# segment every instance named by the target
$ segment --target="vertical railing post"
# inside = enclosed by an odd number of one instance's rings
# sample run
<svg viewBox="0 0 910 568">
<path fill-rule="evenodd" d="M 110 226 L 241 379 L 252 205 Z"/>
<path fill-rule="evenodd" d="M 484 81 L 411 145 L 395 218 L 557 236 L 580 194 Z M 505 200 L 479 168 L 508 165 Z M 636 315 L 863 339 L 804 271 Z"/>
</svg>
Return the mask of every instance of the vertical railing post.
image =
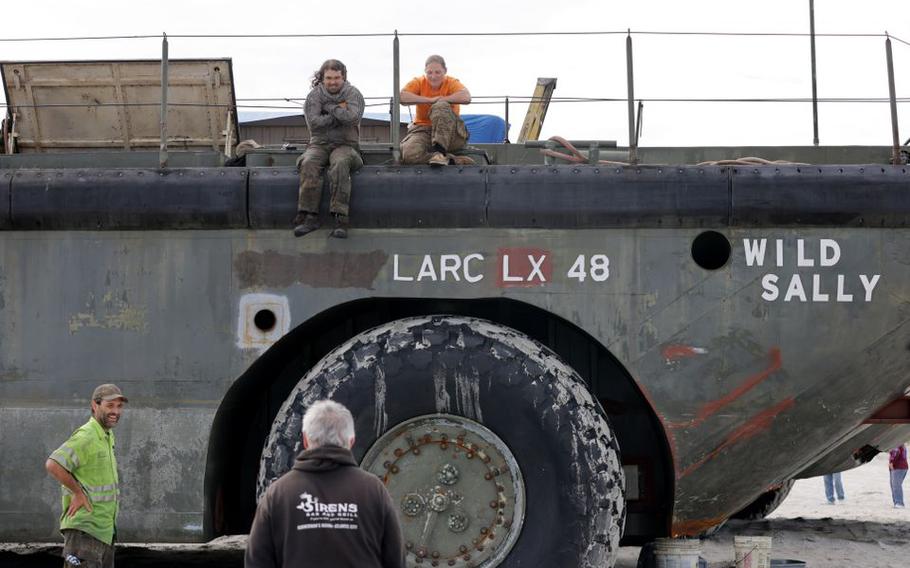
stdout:
<svg viewBox="0 0 910 568">
<path fill-rule="evenodd" d="M 510 117 L 509 112 L 510 114 L 510 106 L 509 99 L 508 95 L 505 99 L 505 124 L 506 122 L 505 130 L 505 138 L 503 142 L 509 143 L 509 138 L 510 122 L 509 124 Z"/>
<path fill-rule="evenodd" d="M 396 165 L 400 163 L 400 70 L 399 47 L 399 40 L 397 30 L 395 30 L 393 42 L 393 97 L 392 101 L 390 139 L 392 150 L 393 161 Z"/>
<path fill-rule="evenodd" d="M 897 165 L 901 164 L 900 138 L 899 135 L 894 72 L 892 50 L 890 37 L 886 35 L 886 49 L 887 67 L 889 87 L 889 95 L 890 109 L 892 128 L 892 164 Z"/>
<path fill-rule="evenodd" d="M 631 33 L 629 29 L 626 42 L 627 68 L 628 106 L 629 136 L 629 163 L 637 163 L 637 148 L 635 120 L 634 97 L 633 62 Z"/>
<path fill-rule="evenodd" d="M 809 0 L 810 14 L 810 36 L 811 68 L 812 94 L 813 124 L 813 145 L 818 147 L 819 143 L 818 117 L 817 94 L 816 65 L 815 21 L 814 16 L 814 0 Z"/>
<path fill-rule="evenodd" d="M 159 161 L 159 167 L 163 168 L 167 167 L 168 156 L 167 143 L 167 117 L 168 103 L 167 99 L 168 95 L 168 43 L 166 33 L 163 33 L 161 65 L 161 99 L 160 122 L 160 138 Z"/>
</svg>

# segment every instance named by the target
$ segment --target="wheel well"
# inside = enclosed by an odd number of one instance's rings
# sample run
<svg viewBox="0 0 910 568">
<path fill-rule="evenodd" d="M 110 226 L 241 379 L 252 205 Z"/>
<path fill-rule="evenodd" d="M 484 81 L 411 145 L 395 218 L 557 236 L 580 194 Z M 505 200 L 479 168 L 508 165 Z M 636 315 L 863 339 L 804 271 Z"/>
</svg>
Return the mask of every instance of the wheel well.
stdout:
<svg viewBox="0 0 910 568">
<path fill-rule="evenodd" d="M 261 450 L 275 416 L 291 391 L 308 369 L 341 343 L 362 332 L 387 322 L 411 316 L 442 314 L 479 317 L 516 329 L 552 349 L 584 379 L 609 416 L 619 442 L 627 472 L 637 472 L 636 478 L 627 480 L 627 491 L 636 486 L 639 498 L 629 500 L 625 542 L 635 542 L 668 534 L 673 482 L 669 448 L 665 435 L 650 406 L 622 365 L 595 339 L 570 322 L 535 306 L 509 299 L 457 300 L 370 298 L 335 306 L 293 329 L 261 356 L 234 383 L 225 396 L 215 416 L 209 443 L 205 480 L 205 533 L 207 538 L 248 532 L 255 510 L 255 488 Z"/>
</svg>

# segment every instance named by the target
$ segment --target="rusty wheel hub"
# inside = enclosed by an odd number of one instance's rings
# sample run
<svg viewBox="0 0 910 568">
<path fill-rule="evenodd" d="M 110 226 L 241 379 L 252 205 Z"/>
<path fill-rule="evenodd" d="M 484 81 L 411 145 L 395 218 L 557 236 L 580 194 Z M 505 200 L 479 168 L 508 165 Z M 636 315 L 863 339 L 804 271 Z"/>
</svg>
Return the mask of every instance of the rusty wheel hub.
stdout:
<svg viewBox="0 0 910 568">
<path fill-rule="evenodd" d="M 363 458 L 362 467 L 380 477 L 386 485 L 394 501 L 398 504 L 407 554 L 408 566 L 444 566 L 490 568 L 499 564 L 506 556 L 518 537 L 524 514 L 524 487 L 517 463 L 506 445 L 491 431 L 477 422 L 459 416 L 438 414 L 411 419 L 393 428 L 376 441 Z"/>
</svg>

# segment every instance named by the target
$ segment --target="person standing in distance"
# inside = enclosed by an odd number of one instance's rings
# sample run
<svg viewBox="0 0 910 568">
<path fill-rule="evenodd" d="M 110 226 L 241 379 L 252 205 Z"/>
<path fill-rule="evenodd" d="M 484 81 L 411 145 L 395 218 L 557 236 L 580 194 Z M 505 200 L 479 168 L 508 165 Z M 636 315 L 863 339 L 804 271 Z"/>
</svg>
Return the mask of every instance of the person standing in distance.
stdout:
<svg viewBox="0 0 910 568">
<path fill-rule="evenodd" d="M 903 490 L 902 485 L 907 475 L 908 469 L 908 454 L 906 445 L 902 444 L 889 451 L 889 473 L 893 504 L 895 508 L 902 508 L 905 506 L 903 496 Z"/>
<path fill-rule="evenodd" d="M 451 154 L 464 148 L 469 136 L 464 122 L 460 117 L 460 105 L 471 103 L 471 95 L 467 88 L 457 79 L 448 75 L 445 60 L 440 55 L 431 55 L 426 59 L 424 76 L 417 77 L 408 82 L 400 92 L 400 102 L 405 105 L 417 104 L 416 116 L 400 146 L 402 163 L 407 164 L 429 164 L 433 166 L 441 166 L 456 162 L 456 157 Z M 474 163 L 468 157 L 459 157 L 458 163 Z"/>
<path fill-rule="evenodd" d="M 119 422 L 127 399 L 115 384 L 103 384 L 94 389 L 91 402 L 92 416 L 49 456 L 45 464 L 47 472 L 62 485 L 63 496 L 60 529 L 64 537 L 63 555 L 65 559 L 64 566 L 79 566 L 83 568 L 114 568 L 114 546 L 120 491 L 116 460 L 114 454 L 115 439 L 112 430 Z"/>
<path fill-rule="evenodd" d="M 329 236 L 337 238 L 346 238 L 349 224 L 349 207 L 351 191 L 351 173 L 364 166 L 359 151 L 360 124 L 364 110 L 364 100 L 359 90 L 348 82 L 346 66 L 338 60 L 329 59 L 314 73 L 311 84 L 312 88 L 306 99 L 304 112 L 309 131 L 310 139 L 304 154 L 297 159 L 297 167 L 300 179 L 298 205 L 298 211 L 293 223 L 295 236 L 301 237 L 319 228 L 319 207 L 322 190 L 322 173 L 327 163 L 331 190 L 330 211 L 334 218 L 335 225 Z"/>
<path fill-rule="evenodd" d="M 401 530 L 395 507 L 382 481 L 358 467 L 351 451 L 355 440 L 353 419 L 349 410 L 336 402 L 325 400 L 314 403 L 304 414 L 302 430 L 304 451 L 298 455 L 292 469 L 271 484 L 259 501 L 247 544 L 245 568 L 404 568 L 406 564 Z"/>
</svg>

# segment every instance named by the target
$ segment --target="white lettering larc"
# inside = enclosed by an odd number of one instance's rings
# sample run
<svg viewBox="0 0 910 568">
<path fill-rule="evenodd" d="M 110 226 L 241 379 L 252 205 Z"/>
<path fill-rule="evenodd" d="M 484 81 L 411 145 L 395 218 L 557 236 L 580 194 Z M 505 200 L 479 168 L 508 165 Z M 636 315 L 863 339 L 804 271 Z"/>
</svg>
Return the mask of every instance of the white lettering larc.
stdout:
<svg viewBox="0 0 910 568">
<path fill-rule="evenodd" d="M 437 276 L 431 255 L 425 255 L 419 272 L 417 277 L 417 281 L 421 281 L 425 279 L 433 281 L 437 281 Z"/>
<path fill-rule="evenodd" d="M 393 277 L 394 281 L 413 281 L 413 276 L 401 276 L 399 273 L 399 255 L 394 253 L 393 258 Z"/>
<path fill-rule="evenodd" d="M 471 274 L 470 263 L 472 260 L 483 261 L 484 259 L 483 255 L 476 253 L 466 256 L 463 262 L 463 272 L 465 280 L 470 283 L 475 283 L 483 279 L 483 274 Z"/>
<path fill-rule="evenodd" d="M 450 274 L 455 282 L 460 281 L 458 270 L 460 270 L 462 263 L 460 256 L 456 254 L 444 254 L 440 256 L 440 277 L 442 281 L 446 281 L 446 275 Z"/>
</svg>

